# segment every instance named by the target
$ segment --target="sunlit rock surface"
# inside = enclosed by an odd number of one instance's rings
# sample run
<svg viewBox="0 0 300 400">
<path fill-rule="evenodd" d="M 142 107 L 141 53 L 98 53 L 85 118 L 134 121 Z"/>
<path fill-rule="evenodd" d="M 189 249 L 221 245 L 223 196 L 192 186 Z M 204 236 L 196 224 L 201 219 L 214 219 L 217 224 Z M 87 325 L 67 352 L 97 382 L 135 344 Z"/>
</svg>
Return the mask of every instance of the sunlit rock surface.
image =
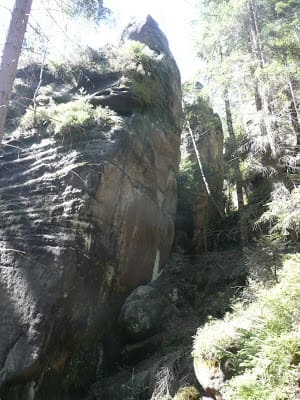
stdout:
<svg viewBox="0 0 300 400">
<path fill-rule="evenodd" d="M 33 127 L 25 132 L 8 137 L 0 154 L 0 238 L 0 286 L 0 382 L 1 400 L 74 399 L 84 393 L 108 363 L 113 346 L 113 327 L 116 313 L 125 297 L 132 289 L 152 280 L 154 267 L 157 273 L 164 265 L 169 256 L 174 234 L 174 222 L 176 207 L 176 174 L 178 166 L 182 112 L 181 105 L 180 76 L 166 39 L 152 18 L 148 17 L 144 22 L 131 27 L 123 34 L 123 40 L 141 41 L 149 47 L 151 65 L 148 71 L 139 73 L 137 86 L 120 70 L 86 74 L 75 82 L 52 74 L 46 67 L 44 85 L 52 85 L 53 91 L 52 102 L 65 103 L 84 91 L 90 104 L 110 107 L 115 113 L 106 127 L 83 127 L 63 135 L 52 135 L 42 127 Z M 32 65 L 30 75 L 19 74 L 18 85 L 32 94 L 40 70 Z M 10 118 L 18 116 L 19 109 L 12 102 Z M 145 99 L 141 89 L 145 78 Z"/>
</svg>

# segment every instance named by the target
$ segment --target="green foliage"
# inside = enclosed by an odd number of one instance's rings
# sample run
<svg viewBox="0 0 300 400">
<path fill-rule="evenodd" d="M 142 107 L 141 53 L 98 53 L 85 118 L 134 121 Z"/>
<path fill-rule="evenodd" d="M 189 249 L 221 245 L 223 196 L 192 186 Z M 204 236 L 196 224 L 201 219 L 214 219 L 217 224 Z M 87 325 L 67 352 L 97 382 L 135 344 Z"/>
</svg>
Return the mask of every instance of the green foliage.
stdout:
<svg viewBox="0 0 300 400">
<path fill-rule="evenodd" d="M 153 105 L 160 102 L 159 101 L 163 96 L 165 87 L 167 80 L 167 71 L 165 61 L 165 56 L 162 54 L 158 54 L 152 50 L 146 45 L 140 42 L 128 40 L 120 50 L 120 58 L 119 62 L 122 63 L 124 74 L 126 78 L 126 82 L 136 96 L 141 99 L 148 105 Z"/>
<path fill-rule="evenodd" d="M 209 186 L 215 189 L 216 183 L 219 179 L 218 172 L 220 175 L 222 168 L 222 161 L 221 154 L 218 161 L 220 165 L 213 165 L 212 160 L 217 149 L 213 149 L 214 145 L 214 140 L 219 141 L 220 147 L 222 146 L 223 133 L 220 119 L 213 111 L 209 99 L 190 82 L 186 82 L 183 86 L 184 99 L 183 106 L 185 118 L 188 122 L 196 138 L 202 164 L 204 174 Z M 177 177 L 179 197 L 187 201 L 192 201 L 201 191 L 206 191 L 201 171 L 198 164 L 195 152 L 193 147 L 190 148 L 193 160 L 183 156 L 179 168 L 179 172 Z M 212 157 L 206 153 L 211 151 Z M 214 146 L 218 148 L 218 143 Z"/>
<path fill-rule="evenodd" d="M 92 105 L 88 103 L 83 100 L 75 101 L 55 106 L 51 111 L 51 115 L 53 127 L 54 134 L 63 136 L 68 133 L 72 130 L 78 129 L 84 131 L 90 124 L 94 122 L 93 115 L 93 110 Z"/>
<path fill-rule="evenodd" d="M 227 90 L 233 122 L 234 132 L 241 132 L 236 146 L 226 142 L 226 166 L 225 175 L 230 184 L 235 184 L 237 179 L 234 172 L 234 160 L 238 159 L 243 179 L 242 184 L 248 196 L 250 206 L 255 208 L 257 204 L 261 207 L 270 193 L 269 183 L 272 176 L 276 175 L 293 180 L 288 172 L 298 168 L 299 116 L 299 53 L 300 33 L 299 29 L 300 17 L 300 3 L 293 0 L 282 1 L 278 0 L 228 0 L 224 1 L 212 0 L 198 0 L 197 5 L 199 12 L 197 32 L 197 49 L 200 57 L 206 61 L 203 66 L 201 80 L 207 85 L 218 110 L 226 121 L 224 110 L 224 95 Z M 252 183 L 254 174 L 263 176 L 266 190 L 261 186 L 261 194 Z M 290 228 L 294 230 L 293 224 L 298 223 L 294 214 L 292 225 L 280 218 L 282 225 L 281 233 Z M 277 218 L 271 211 L 265 218 Z M 259 213 L 254 212 L 256 220 Z M 278 231 L 279 223 L 274 229 Z"/>
<path fill-rule="evenodd" d="M 196 133 L 200 135 L 204 134 L 207 132 L 213 132 L 217 131 L 221 135 L 223 134 L 221 122 L 218 115 L 214 113 L 209 98 L 205 95 L 204 90 L 195 89 L 190 83 L 186 83 L 183 86 L 184 99 L 183 106 L 186 120 L 188 120 L 191 126 L 192 130 Z"/>
<path fill-rule="evenodd" d="M 64 11 L 68 14 L 73 17 L 80 15 L 89 20 L 93 21 L 98 22 L 103 19 L 110 14 L 110 9 L 103 7 L 103 0 L 77 0 L 75 1 L 65 0 L 62 4 Z"/>
<path fill-rule="evenodd" d="M 267 224 L 271 235 L 275 235 L 279 233 L 284 237 L 289 237 L 294 241 L 296 241 L 300 232 L 300 187 L 296 187 L 290 192 L 286 189 L 284 185 L 277 185 L 277 186 L 272 193 L 272 200 L 266 205 L 267 209 L 260 218 L 257 223 L 258 226 L 262 224 Z"/>
<path fill-rule="evenodd" d="M 178 197 L 187 201 L 191 201 L 199 192 L 201 186 L 199 182 L 200 178 L 199 173 L 199 167 L 196 162 L 194 162 L 188 159 L 183 159 L 180 163 L 179 167 L 179 171 L 177 176 L 178 192 Z"/>
<path fill-rule="evenodd" d="M 246 260 L 246 264 L 250 280 L 263 283 L 266 286 L 275 284 L 273 283 L 278 283 L 278 276 L 277 274 L 282 265 L 282 258 L 286 249 L 281 236 L 265 235 L 260 238 L 254 247 L 245 248 L 244 253 Z M 248 296 L 250 295 L 251 291 L 251 287 L 244 293 Z"/>
<path fill-rule="evenodd" d="M 46 107 L 39 107 L 36 111 L 32 108 L 28 108 L 20 123 L 20 127 L 22 130 L 26 130 L 34 128 L 41 130 L 46 129 L 48 133 L 61 137 L 74 135 L 75 133 L 84 134 L 90 129 L 94 127 L 98 127 L 101 129 L 106 129 L 120 122 L 120 120 L 112 110 L 99 106 L 95 108 L 83 98 L 71 102 L 60 104 L 52 104 Z"/>
<path fill-rule="evenodd" d="M 83 79 L 90 80 L 93 75 L 94 79 L 98 74 L 115 71 L 117 67 L 115 60 L 117 57 L 117 51 L 112 47 L 108 47 L 101 51 L 96 51 L 89 47 L 85 49 L 75 52 L 72 57 L 72 61 L 65 61 L 58 59 L 51 59 L 47 67 L 56 80 L 62 82 L 69 83 L 75 87 L 77 87 Z"/>
<path fill-rule="evenodd" d="M 151 105 L 160 110 L 163 105 L 162 102 L 167 102 L 164 89 L 167 75 L 167 67 L 165 56 L 152 51 L 148 46 L 136 41 L 128 41 L 119 49 L 108 47 L 100 53 L 89 48 L 79 54 L 70 62 L 52 61 L 44 67 L 45 81 L 46 85 L 42 85 L 35 100 L 34 107 L 29 107 L 20 124 L 21 131 L 34 128 L 41 133 L 52 134 L 56 136 L 71 136 L 85 134 L 90 128 L 97 127 L 105 129 L 120 121 L 114 112 L 106 108 L 99 107 L 93 108 L 85 95 L 96 89 L 98 80 L 107 72 L 120 72 L 120 76 L 123 75 L 119 83 L 120 87 L 130 91 L 137 102 L 142 107 Z M 74 91 L 80 92 L 76 99 Z"/>
<path fill-rule="evenodd" d="M 173 398 L 173 400 L 197 400 L 200 398 L 200 394 L 197 388 L 193 386 L 185 386 L 187 387 L 180 388 L 176 394 Z"/>
<path fill-rule="evenodd" d="M 128 87 L 139 100 L 147 105 L 156 105 L 165 93 L 168 69 L 166 60 L 164 54 L 158 54 L 142 43 L 137 41 L 128 40 L 119 49 L 112 47 L 107 47 L 101 52 L 97 52 L 90 48 L 74 56 L 71 62 L 50 61 L 50 72 L 54 74 L 55 78 L 60 81 L 67 82 L 76 88 L 83 86 L 91 81 L 97 79 L 97 75 L 109 72 L 123 72 L 123 78 L 121 84 L 124 87 Z"/>
<path fill-rule="evenodd" d="M 300 332 L 299 327 L 300 283 L 300 274 L 299 269 L 300 253 L 285 258 L 282 270 L 278 272 L 279 282 L 271 288 L 263 289 L 259 286 L 251 287 L 256 293 L 257 300 L 248 306 L 242 301 L 236 304 L 231 314 L 227 314 L 223 320 L 212 320 L 197 331 L 194 344 L 194 357 L 217 360 L 223 367 L 229 379 L 222 390 L 225 399 L 236 400 L 291 400 L 295 398 L 296 381 L 299 375 Z"/>
<path fill-rule="evenodd" d="M 37 111 L 34 110 L 33 107 L 28 107 L 25 114 L 24 115 L 21 119 L 19 127 L 23 131 L 29 130 L 37 127 L 40 128 L 46 127 L 50 124 L 50 119 L 49 110 L 45 108 L 41 108 Z"/>
</svg>

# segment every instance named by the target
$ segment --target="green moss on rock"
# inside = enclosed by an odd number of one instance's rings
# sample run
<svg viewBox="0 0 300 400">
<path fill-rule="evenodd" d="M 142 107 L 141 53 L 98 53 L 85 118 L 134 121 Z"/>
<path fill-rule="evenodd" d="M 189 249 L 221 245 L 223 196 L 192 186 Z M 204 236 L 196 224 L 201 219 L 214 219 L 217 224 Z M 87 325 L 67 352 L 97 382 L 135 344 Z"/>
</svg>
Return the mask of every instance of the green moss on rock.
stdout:
<svg viewBox="0 0 300 400">
<path fill-rule="evenodd" d="M 180 388 L 176 394 L 173 398 L 173 400 L 196 400 L 200 399 L 200 394 L 198 389 L 194 386 L 185 386 L 187 387 Z"/>
</svg>

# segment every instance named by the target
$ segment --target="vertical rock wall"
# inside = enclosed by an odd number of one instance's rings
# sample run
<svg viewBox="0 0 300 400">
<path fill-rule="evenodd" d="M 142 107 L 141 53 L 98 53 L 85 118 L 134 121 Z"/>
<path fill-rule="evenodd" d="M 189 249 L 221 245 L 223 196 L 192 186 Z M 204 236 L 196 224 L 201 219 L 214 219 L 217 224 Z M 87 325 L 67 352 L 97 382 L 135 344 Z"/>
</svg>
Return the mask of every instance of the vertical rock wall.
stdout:
<svg viewBox="0 0 300 400">
<path fill-rule="evenodd" d="M 219 116 L 215 113 L 210 105 L 208 100 L 199 95 L 199 90 L 194 89 L 189 96 L 185 98 L 184 106 L 185 118 L 189 125 L 183 132 L 181 147 L 182 167 L 179 176 L 179 185 L 177 225 L 179 247 L 181 246 L 189 248 L 193 247 L 194 250 L 199 251 L 207 250 L 208 247 L 212 246 L 210 233 L 210 229 L 216 219 L 220 217 L 224 208 L 222 195 L 224 174 L 223 171 L 223 134 L 221 122 Z M 193 135 L 202 169 L 200 167 L 190 133 Z"/>
<path fill-rule="evenodd" d="M 59 102 L 73 100 L 83 87 L 88 94 L 88 101 L 94 106 L 108 107 L 114 112 L 108 124 L 79 127 L 67 130 L 67 134 L 51 134 L 50 128 L 45 129 L 45 123 L 14 135 L 6 141 L 0 155 L 0 308 L 0 395 L 2 400 L 74 399 L 84 393 L 109 362 L 106 341 L 113 329 L 115 311 L 131 289 L 152 279 L 154 269 L 161 269 L 169 256 L 174 234 L 174 221 L 176 209 L 176 176 L 178 165 L 182 111 L 180 76 L 166 39 L 152 18 L 148 17 L 144 22 L 130 25 L 123 36 L 123 41 L 138 41 L 143 56 L 141 63 L 134 59 L 136 70 L 125 73 L 121 70 L 95 74 L 71 87 L 60 78 L 59 86 L 47 71 L 47 83 L 52 83 L 54 102 L 60 90 Z"/>
</svg>

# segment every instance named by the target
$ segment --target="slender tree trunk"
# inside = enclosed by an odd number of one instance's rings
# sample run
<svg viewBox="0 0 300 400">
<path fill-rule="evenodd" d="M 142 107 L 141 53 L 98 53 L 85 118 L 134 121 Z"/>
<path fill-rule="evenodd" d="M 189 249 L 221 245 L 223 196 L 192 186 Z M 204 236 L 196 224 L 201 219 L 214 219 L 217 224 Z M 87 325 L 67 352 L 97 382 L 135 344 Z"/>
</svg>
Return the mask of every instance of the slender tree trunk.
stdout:
<svg viewBox="0 0 300 400">
<path fill-rule="evenodd" d="M 218 204 L 212 193 L 205 175 L 202 163 L 200 156 L 200 154 L 197 147 L 193 132 L 190 125 L 189 121 L 186 121 L 186 125 L 188 129 L 188 132 L 191 138 L 196 156 L 202 179 L 207 193 L 212 202 L 216 208 L 221 218 L 223 218 L 224 217 L 224 213 L 221 208 Z"/>
<path fill-rule="evenodd" d="M 254 91 L 255 101 L 256 109 L 257 111 L 261 111 L 263 107 L 262 103 L 262 99 L 260 94 L 259 89 L 258 79 L 256 78 L 255 77 L 253 82 L 254 84 Z"/>
<path fill-rule="evenodd" d="M 256 109 L 257 111 L 261 111 L 263 106 L 262 105 L 262 99 L 259 90 L 259 82 L 257 78 L 256 76 L 255 78 L 255 68 L 253 64 L 251 67 L 250 65 L 250 71 L 253 78 L 252 80 L 254 89 L 254 94 Z M 247 50 L 249 54 L 250 54 L 254 63 L 258 60 L 257 59 L 255 53 L 253 49 L 253 46 L 251 38 L 251 32 L 249 36 L 249 41 L 247 41 Z"/>
<path fill-rule="evenodd" d="M 238 205 L 241 240 L 242 244 L 248 243 L 248 233 L 247 224 L 244 217 L 244 208 L 243 187 L 242 176 L 239 165 L 239 161 L 237 157 L 234 157 L 233 161 L 233 165 L 235 177 L 236 185 L 236 189 Z M 224 91 L 224 98 L 226 115 L 226 119 L 228 131 L 234 151 L 237 151 L 237 146 L 235 134 L 233 126 L 231 109 L 228 92 L 227 86 Z"/>
<path fill-rule="evenodd" d="M 249 0 L 247 1 L 248 13 L 249 11 L 250 29 L 253 48 L 256 54 L 256 58 L 258 59 L 260 63 L 260 67 L 263 68 L 265 64 L 265 58 L 262 46 L 259 37 L 259 28 L 257 14 L 257 6 L 255 0 Z"/>
<path fill-rule="evenodd" d="M 299 121 L 300 123 L 300 117 L 297 104 L 297 100 L 295 92 L 293 86 L 292 82 L 289 76 L 288 75 L 286 79 L 288 84 L 290 93 L 290 99 L 291 103 L 290 110 L 291 123 L 294 131 L 297 138 L 297 144 L 299 147 L 300 143 L 300 126 Z"/>
<path fill-rule="evenodd" d="M 44 53 L 43 56 L 42 61 L 39 78 L 39 81 L 34 93 L 33 98 L 33 117 L 34 125 L 36 128 L 37 112 L 37 105 L 38 107 L 37 100 L 38 95 L 42 84 L 43 78 L 43 74 L 45 65 L 45 61 L 47 53 L 47 49 L 44 49 Z"/>
<path fill-rule="evenodd" d="M 287 77 L 287 79 L 293 103 L 297 120 L 298 123 L 300 118 L 297 106 L 297 101 L 295 92 L 290 77 Z"/>
<path fill-rule="evenodd" d="M 16 74 L 18 62 L 24 37 L 26 30 L 28 19 L 32 4 L 32 0 L 16 0 L 15 3 L 3 51 L 0 68 L 0 145 L 3 138 L 8 104 Z"/>
<path fill-rule="evenodd" d="M 276 159 L 277 155 L 276 148 L 276 142 L 274 133 L 276 129 L 273 122 L 273 112 L 270 99 L 270 89 L 269 85 L 261 80 L 254 78 L 255 86 L 255 99 L 257 111 L 262 111 L 263 115 L 261 123 L 261 134 L 268 137 L 269 147 L 269 154 L 271 158 Z M 260 34 L 258 19 L 258 13 L 256 0 L 247 0 L 247 4 L 249 19 L 250 33 L 251 51 L 253 58 L 257 60 L 260 69 L 263 70 L 265 63 L 265 56 L 262 44 L 261 45 Z"/>
</svg>

